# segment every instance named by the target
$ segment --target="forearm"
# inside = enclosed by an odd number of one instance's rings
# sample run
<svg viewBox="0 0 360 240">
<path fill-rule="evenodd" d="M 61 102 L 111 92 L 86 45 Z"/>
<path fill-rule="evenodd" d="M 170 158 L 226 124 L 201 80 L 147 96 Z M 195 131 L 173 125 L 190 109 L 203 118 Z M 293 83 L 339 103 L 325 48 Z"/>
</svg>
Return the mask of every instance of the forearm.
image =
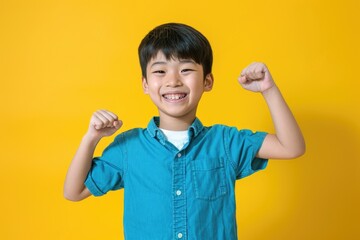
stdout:
<svg viewBox="0 0 360 240">
<path fill-rule="evenodd" d="M 265 140 L 271 144 L 266 144 L 265 147 L 260 150 L 259 155 L 266 153 L 271 153 L 270 156 L 262 156 L 268 158 L 294 158 L 302 155 L 305 151 L 305 144 L 303 136 L 299 127 L 291 111 L 285 101 L 280 91 L 275 84 L 272 88 L 268 89 L 262 93 L 265 100 L 268 106 L 273 122 L 275 130 L 275 134 L 271 134 L 267 136 Z M 276 149 L 276 151 L 269 149 L 265 148 L 271 148 Z"/>
<path fill-rule="evenodd" d="M 93 155 L 97 144 L 99 139 L 88 136 L 90 135 L 85 135 L 82 140 L 78 149 L 69 167 L 65 181 L 64 188 L 64 195 L 66 199 L 74 201 L 78 201 L 83 199 L 89 196 L 90 194 L 86 187 L 85 188 L 84 182 L 91 167 Z"/>
</svg>

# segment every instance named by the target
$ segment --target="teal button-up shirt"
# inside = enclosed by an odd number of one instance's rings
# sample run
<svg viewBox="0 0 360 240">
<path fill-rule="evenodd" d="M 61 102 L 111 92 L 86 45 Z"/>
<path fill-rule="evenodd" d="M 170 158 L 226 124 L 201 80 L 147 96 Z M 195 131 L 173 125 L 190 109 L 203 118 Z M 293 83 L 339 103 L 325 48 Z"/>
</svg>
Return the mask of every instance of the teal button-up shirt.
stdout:
<svg viewBox="0 0 360 240">
<path fill-rule="evenodd" d="M 222 125 L 216 125 L 205 128 L 197 118 L 188 129 L 189 141 L 180 151 L 168 141 L 158 126 L 159 118 L 155 117 L 151 120 L 146 129 L 138 128 L 121 133 L 115 139 L 104 151 L 101 157 L 94 159 L 91 169 L 88 174 L 85 184 L 94 196 L 101 196 L 109 191 L 124 188 L 124 232 L 126 240 L 168 240 L 173 239 L 230 240 L 237 239 L 236 217 L 235 210 L 235 181 L 251 174 L 266 167 L 268 160 L 255 158 L 267 133 L 261 132 L 254 133 L 248 130 L 239 130 L 235 128 Z"/>
</svg>

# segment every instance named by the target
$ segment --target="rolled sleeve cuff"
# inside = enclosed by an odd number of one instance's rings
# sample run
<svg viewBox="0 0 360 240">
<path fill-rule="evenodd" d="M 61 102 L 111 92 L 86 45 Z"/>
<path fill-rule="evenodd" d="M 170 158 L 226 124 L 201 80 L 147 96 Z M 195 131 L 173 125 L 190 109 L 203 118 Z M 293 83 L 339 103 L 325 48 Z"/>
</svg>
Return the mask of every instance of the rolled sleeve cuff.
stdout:
<svg viewBox="0 0 360 240">
<path fill-rule="evenodd" d="M 266 168 L 268 163 L 268 159 L 260 158 L 256 157 L 262 145 L 264 140 L 268 133 L 264 132 L 258 132 L 256 133 L 257 137 L 256 144 L 254 150 L 255 148 L 254 156 L 255 154 L 254 158 L 251 163 L 251 169 L 253 173 L 257 171 L 262 170 Z"/>
<path fill-rule="evenodd" d="M 266 136 L 269 133 L 263 132 L 256 132 L 255 136 L 254 137 L 254 148 L 253 156 L 254 156 L 248 168 L 242 172 L 238 177 L 237 175 L 237 179 L 240 179 L 248 176 L 253 174 L 258 171 L 263 170 L 267 167 L 268 163 L 268 159 L 260 158 L 256 157 L 256 155 L 260 149 Z"/>
<path fill-rule="evenodd" d="M 90 175 L 89 175 L 85 181 L 84 183 L 85 185 L 94 196 L 101 196 L 105 194 L 105 193 L 102 192 L 96 185 L 92 179 Z"/>
</svg>

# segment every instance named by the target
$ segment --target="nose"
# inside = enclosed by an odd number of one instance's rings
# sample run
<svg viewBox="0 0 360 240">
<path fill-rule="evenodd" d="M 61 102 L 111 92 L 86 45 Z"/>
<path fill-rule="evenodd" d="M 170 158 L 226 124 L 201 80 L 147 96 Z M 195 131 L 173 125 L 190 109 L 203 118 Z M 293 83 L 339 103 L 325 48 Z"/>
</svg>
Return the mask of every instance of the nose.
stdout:
<svg viewBox="0 0 360 240">
<path fill-rule="evenodd" d="M 177 87 L 182 85 L 181 77 L 180 76 L 178 73 L 174 72 L 175 73 L 169 73 L 166 80 L 166 86 L 169 87 Z"/>
</svg>

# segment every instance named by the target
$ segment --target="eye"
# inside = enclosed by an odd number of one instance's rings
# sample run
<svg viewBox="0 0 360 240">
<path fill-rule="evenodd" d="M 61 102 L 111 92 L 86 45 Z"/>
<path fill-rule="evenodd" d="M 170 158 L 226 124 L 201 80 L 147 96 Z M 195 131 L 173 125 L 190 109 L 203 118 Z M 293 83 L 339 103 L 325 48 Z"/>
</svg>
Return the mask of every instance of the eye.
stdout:
<svg viewBox="0 0 360 240">
<path fill-rule="evenodd" d="M 165 71 L 161 70 L 156 70 L 151 73 L 158 74 L 165 74 Z"/>
<path fill-rule="evenodd" d="M 189 68 L 185 69 L 182 69 L 181 71 L 182 73 L 186 73 L 194 71 L 193 69 L 187 69 Z"/>
</svg>

